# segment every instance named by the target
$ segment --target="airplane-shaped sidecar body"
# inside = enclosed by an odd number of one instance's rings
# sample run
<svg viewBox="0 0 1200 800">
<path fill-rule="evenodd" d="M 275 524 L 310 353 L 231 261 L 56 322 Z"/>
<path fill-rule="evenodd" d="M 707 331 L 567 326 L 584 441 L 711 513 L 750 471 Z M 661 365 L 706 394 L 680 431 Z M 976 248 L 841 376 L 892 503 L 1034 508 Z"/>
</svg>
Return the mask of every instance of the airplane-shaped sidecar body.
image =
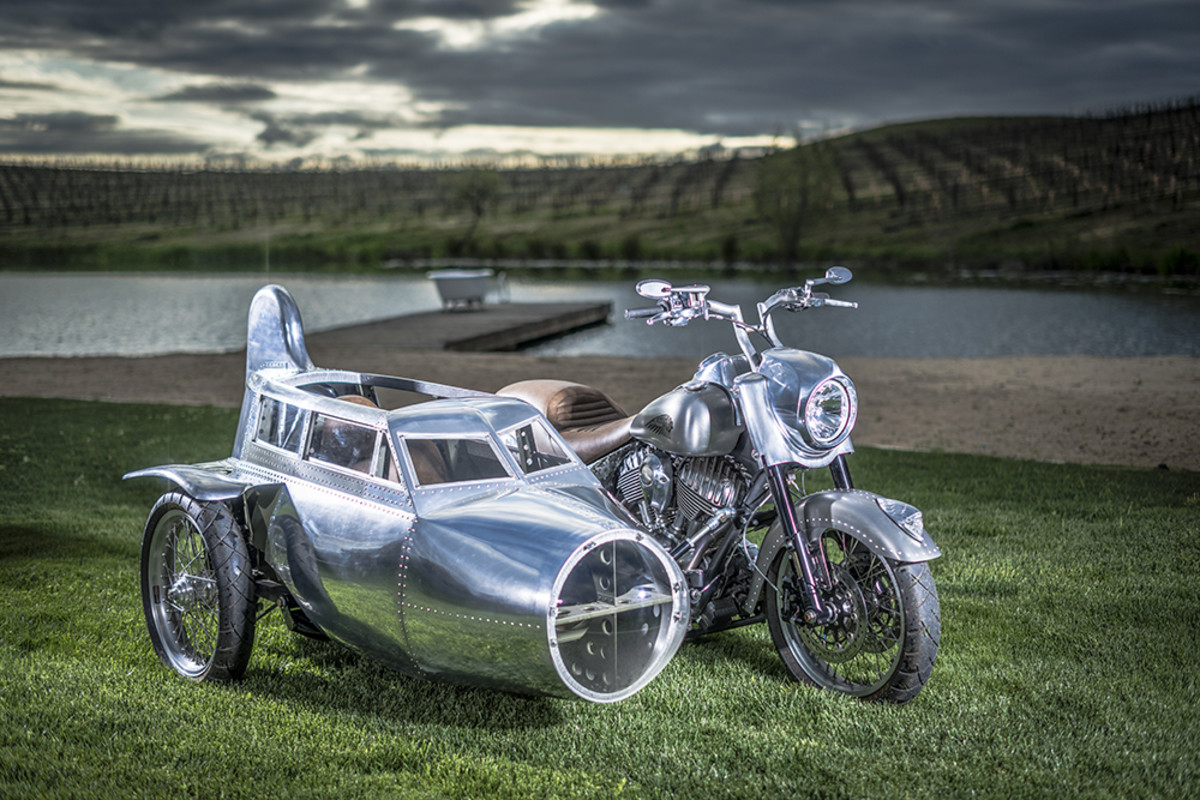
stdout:
<svg viewBox="0 0 1200 800">
<path fill-rule="evenodd" d="M 330 638 L 407 674 L 529 693 L 574 696 L 605 703 L 626 698 L 648 683 L 675 654 L 689 626 L 687 586 L 679 567 L 603 490 L 597 480 L 535 408 L 519 400 L 400 377 L 317 368 L 308 357 L 299 310 L 286 289 L 267 285 L 252 300 L 249 316 L 245 394 L 231 456 L 215 463 L 163 465 L 131 472 L 126 478 L 154 476 L 171 484 L 149 513 L 141 554 L 143 604 L 151 639 L 163 663 L 191 679 L 236 679 L 248 668 L 256 619 L 268 603 L 279 607 L 293 631 Z"/>
</svg>

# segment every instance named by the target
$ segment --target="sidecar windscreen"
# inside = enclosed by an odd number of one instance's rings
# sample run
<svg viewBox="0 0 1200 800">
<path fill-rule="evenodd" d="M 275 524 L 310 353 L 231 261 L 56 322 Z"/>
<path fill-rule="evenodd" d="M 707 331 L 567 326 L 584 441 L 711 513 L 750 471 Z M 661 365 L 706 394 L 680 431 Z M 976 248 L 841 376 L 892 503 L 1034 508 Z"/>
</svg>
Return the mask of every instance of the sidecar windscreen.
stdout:
<svg viewBox="0 0 1200 800">
<path fill-rule="evenodd" d="M 571 463 L 571 459 L 560 444 L 549 432 L 547 426 L 536 419 L 527 424 L 512 428 L 500 433 L 500 438 L 502 443 L 522 471 L 526 475 Z"/>
<path fill-rule="evenodd" d="M 404 440 L 418 484 L 424 486 L 439 484 L 502 479 L 511 477 L 488 439 L 449 438 L 411 438 Z"/>
</svg>

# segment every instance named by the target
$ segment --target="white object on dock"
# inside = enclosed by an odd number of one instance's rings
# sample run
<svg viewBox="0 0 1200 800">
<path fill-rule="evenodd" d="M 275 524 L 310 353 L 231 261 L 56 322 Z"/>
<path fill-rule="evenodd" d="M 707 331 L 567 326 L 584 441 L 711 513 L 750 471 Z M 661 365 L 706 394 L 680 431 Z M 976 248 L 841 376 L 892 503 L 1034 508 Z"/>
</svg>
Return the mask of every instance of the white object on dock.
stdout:
<svg viewBox="0 0 1200 800">
<path fill-rule="evenodd" d="M 447 269 L 428 272 L 426 276 L 435 282 L 444 310 L 467 310 L 483 306 L 485 296 L 488 290 L 490 281 L 494 273 L 492 269 Z"/>
</svg>

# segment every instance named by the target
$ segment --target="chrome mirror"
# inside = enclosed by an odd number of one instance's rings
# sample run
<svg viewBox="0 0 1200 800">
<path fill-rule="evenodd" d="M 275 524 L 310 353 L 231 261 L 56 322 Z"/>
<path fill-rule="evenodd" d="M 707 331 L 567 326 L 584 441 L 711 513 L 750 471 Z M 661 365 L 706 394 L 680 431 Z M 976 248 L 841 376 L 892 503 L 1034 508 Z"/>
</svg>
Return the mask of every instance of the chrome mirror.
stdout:
<svg viewBox="0 0 1200 800">
<path fill-rule="evenodd" d="M 853 276 L 851 271 L 847 268 L 843 266 L 833 266 L 828 269 L 824 277 L 824 282 L 834 284 L 843 284 L 849 282 Z"/>
<path fill-rule="evenodd" d="M 673 287 L 671 283 L 658 279 L 649 279 L 638 282 L 635 289 L 638 295 L 648 298 L 659 299 L 667 297 L 671 294 Z"/>
</svg>

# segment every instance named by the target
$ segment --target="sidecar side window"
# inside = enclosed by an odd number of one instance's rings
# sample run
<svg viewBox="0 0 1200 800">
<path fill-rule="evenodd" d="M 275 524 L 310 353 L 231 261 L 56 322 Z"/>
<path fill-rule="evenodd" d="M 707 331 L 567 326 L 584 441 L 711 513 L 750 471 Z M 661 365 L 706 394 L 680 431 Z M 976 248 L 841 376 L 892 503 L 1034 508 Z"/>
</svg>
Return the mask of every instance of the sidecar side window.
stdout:
<svg viewBox="0 0 1200 800">
<path fill-rule="evenodd" d="M 256 434 L 256 440 L 293 452 L 298 452 L 303 430 L 303 413 L 299 408 L 281 402 L 275 398 L 263 397 L 259 417 L 259 422 Z"/>
<path fill-rule="evenodd" d="M 498 455 L 487 439 L 447 438 L 406 438 L 404 442 L 418 483 L 423 486 L 473 481 L 501 479 L 511 477 Z"/>
<path fill-rule="evenodd" d="M 309 447 L 305 458 L 365 473 L 370 471 L 376 448 L 377 433 L 374 429 L 334 417 L 318 414 L 314 419 Z"/>
<path fill-rule="evenodd" d="M 551 436 L 544 424 L 539 421 L 534 421 L 501 433 L 501 440 L 505 447 L 524 473 L 529 474 L 571 463 L 571 460 L 557 440 Z"/>
<path fill-rule="evenodd" d="M 376 460 L 376 466 L 373 476 L 379 478 L 393 482 L 399 482 L 400 480 L 394 461 L 391 456 L 390 448 L 386 438 L 381 436 L 379 454 Z"/>
</svg>

